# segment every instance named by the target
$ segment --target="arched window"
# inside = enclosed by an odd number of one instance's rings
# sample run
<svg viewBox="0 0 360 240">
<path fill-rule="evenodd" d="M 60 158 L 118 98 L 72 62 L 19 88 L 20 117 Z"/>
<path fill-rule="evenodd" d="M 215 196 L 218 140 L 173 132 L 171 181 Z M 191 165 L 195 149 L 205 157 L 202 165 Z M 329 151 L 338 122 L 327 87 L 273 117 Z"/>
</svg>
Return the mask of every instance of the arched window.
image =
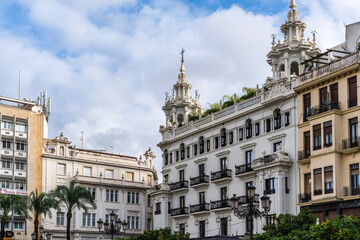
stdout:
<svg viewBox="0 0 360 240">
<path fill-rule="evenodd" d="M 184 116 L 182 114 L 178 114 L 177 119 L 177 121 L 179 125 L 183 125 L 184 123 L 183 124 L 184 120 Z"/>
<path fill-rule="evenodd" d="M 184 160 L 185 158 L 185 147 L 183 142 L 180 146 L 180 152 L 181 160 Z"/>
<path fill-rule="evenodd" d="M 284 72 L 285 70 L 285 65 L 283 64 L 281 64 L 279 68 L 279 72 Z"/>
<path fill-rule="evenodd" d="M 221 147 L 226 146 L 226 129 L 224 128 L 222 129 L 221 130 L 221 135 L 220 133 L 221 137 L 221 146 L 223 146 Z"/>
<path fill-rule="evenodd" d="M 291 75 L 294 74 L 298 76 L 299 74 L 299 64 L 296 62 L 292 62 L 290 66 L 291 71 L 290 72 Z"/>
<path fill-rule="evenodd" d="M 276 109 L 274 112 L 274 130 L 282 128 L 281 127 L 281 114 L 280 109 Z"/>
<path fill-rule="evenodd" d="M 204 138 L 202 135 L 199 139 L 200 154 L 204 153 Z"/>
<path fill-rule="evenodd" d="M 251 119 L 247 119 L 249 120 L 246 120 L 245 126 L 246 130 L 246 137 L 247 139 L 252 137 L 252 124 Z"/>
<path fill-rule="evenodd" d="M 164 161 L 166 166 L 168 163 L 168 159 L 169 161 L 168 156 L 168 150 L 164 150 Z"/>
</svg>

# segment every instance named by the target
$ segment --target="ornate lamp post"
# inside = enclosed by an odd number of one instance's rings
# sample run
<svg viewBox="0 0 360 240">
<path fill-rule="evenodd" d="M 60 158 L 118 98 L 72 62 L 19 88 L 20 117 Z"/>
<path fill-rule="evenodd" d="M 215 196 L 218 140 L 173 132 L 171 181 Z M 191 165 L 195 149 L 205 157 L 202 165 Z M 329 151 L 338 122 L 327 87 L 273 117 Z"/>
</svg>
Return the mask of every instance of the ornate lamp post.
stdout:
<svg viewBox="0 0 360 240">
<path fill-rule="evenodd" d="M 246 209 L 242 209 L 240 204 L 239 203 L 239 199 L 241 199 L 235 195 L 237 194 L 234 194 L 232 198 L 230 198 L 232 210 L 234 210 L 234 215 L 240 219 L 245 219 L 250 218 L 250 239 L 253 240 L 253 222 L 254 218 L 258 218 L 267 217 L 270 209 L 270 203 L 271 205 L 270 197 L 265 195 L 261 197 L 261 204 L 264 210 L 263 212 L 262 212 L 256 208 L 254 204 L 255 196 L 255 191 L 256 187 L 254 186 L 249 186 L 247 190 L 247 201 L 248 205 Z"/>
<path fill-rule="evenodd" d="M 105 223 L 100 219 L 97 221 L 99 232 L 100 233 L 111 234 L 111 239 L 113 240 L 114 233 L 119 235 L 122 233 L 121 231 L 121 227 L 123 228 L 123 233 L 125 236 L 125 232 L 127 229 L 127 222 L 125 221 L 121 221 L 119 218 L 118 220 L 116 214 L 112 211 L 110 214 L 110 224 L 107 220 Z M 102 231 L 103 226 L 104 226 L 104 230 Z"/>
<path fill-rule="evenodd" d="M 52 234 L 50 233 L 45 234 L 44 231 L 44 227 L 42 226 L 41 225 L 39 229 L 40 233 L 40 238 L 38 238 L 38 232 L 36 231 L 31 234 L 31 236 L 32 240 L 36 240 L 38 239 L 43 240 L 47 239 L 45 240 L 51 240 L 51 238 Z"/>
</svg>

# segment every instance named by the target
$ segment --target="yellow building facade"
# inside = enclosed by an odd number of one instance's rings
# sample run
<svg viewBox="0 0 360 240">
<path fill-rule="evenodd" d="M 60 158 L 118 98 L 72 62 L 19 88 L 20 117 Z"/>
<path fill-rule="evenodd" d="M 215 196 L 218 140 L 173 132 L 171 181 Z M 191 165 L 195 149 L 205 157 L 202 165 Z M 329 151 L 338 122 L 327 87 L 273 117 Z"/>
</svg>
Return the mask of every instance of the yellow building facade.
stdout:
<svg viewBox="0 0 360 240">
<path fill-rule="evenodd" d="M 331 50 L 307 61 L 302 64 L 303 72 L 298 79 L 298 85 L 294 89 L 298 96 L 298 137 L 299 141 L 298 160 L 300 186 L 299 207 L 308 207 L 317 217 L 319 221 L 323 221 L 328 217 L 332 218 L 340 214 L 360 216 L 360 197 L 359 174 L 360 152 L 358 134 L 358 119 L 360 115 L 360 105 L 358 99 L 360 95 L 359 81 L 360 75 L 359 69 L 360 53 L 356 52 L 352 53 L 338 50 Z M 322 59 L 328 57 L 328 63 L 323 64 Z"/>
</svg>

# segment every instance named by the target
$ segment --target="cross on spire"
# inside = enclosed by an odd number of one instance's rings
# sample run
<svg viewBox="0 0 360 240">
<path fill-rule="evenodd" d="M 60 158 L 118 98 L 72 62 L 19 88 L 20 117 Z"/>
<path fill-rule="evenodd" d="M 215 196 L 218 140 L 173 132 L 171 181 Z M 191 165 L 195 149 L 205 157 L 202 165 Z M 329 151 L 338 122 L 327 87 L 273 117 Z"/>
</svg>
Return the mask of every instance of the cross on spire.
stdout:
<svg viewBox="0 0 360 240">
<path fill-rule="evenodd" d="M 182 56 L 182 64 L 184 61 L 184 53 L 185 51 L 182 47 L 182 51 L 180 53 Z"/>
</svg>

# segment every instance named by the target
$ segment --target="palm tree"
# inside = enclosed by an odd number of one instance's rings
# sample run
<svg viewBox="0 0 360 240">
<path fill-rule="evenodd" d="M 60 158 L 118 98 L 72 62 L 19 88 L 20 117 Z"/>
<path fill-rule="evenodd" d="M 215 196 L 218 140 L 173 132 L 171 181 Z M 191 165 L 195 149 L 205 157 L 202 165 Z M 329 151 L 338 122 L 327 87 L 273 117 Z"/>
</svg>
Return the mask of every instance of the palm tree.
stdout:
<svg viewBox="0 0 360 240">
<path fill-rule="evenodd" d="M 33 190 L 30 194 L 28 198 L 28 209 L 33 213 L 34 219 L 34 224 L 36 236 L 36 239 L 38 239 L 38 232 L 39 218 L 42 214 L 47 215 L 51 218 L 51 210 L 52 208 L 56 209 L 58 208 L 59 202 L 52 194 L 40 193 L 39 195 L 37 189 L 35 189 L 35 193 Z"/>
<path fill-rule="evenodd" d="M 77 207 L 79 210 L 83 208 L 86 212 L 89 204 L 94 208 L 96 208 L 96 204 L 90 192 L 85 188 L 79 185 L 75 186 L 75 182 L 71 181 L 69 187 L 64 185 L 58 186 L 52 193 L 59 201 L 65 208 L 67 213 L 66 218 L 67 216 L 67 240 L 70 240 L 70 227 L 72 215 L 73 210 Z"/>
<path fill-rule="evenodd" d="M 1 240 L 3 240 L 5 235 L 5 225 L 10 214 L 15 214 L 22 215 L 28 218 L 27 209 L 27 198 L 23 196 L 12 195 L 0 194 L 0 205 L 1 225 Z"/>
</svg>

